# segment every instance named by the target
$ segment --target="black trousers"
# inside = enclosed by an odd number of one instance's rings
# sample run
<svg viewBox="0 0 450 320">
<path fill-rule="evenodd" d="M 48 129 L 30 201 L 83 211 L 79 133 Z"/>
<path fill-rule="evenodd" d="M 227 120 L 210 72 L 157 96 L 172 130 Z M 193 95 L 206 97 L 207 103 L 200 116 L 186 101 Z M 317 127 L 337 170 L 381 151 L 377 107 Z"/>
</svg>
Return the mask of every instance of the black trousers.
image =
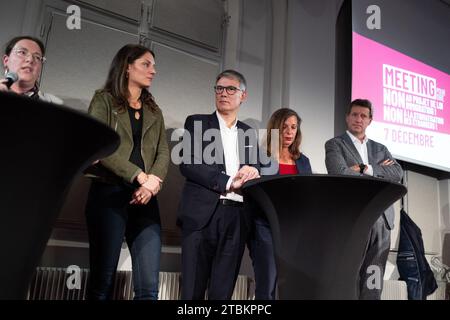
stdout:
<svg viewBox="0 0 450 320">
<path fill-rule="evenodd" d="M 219 203 L 211 219 L 204 229 L 195 231 L 183 230 L 182 241 L 182 294 L 181 298 L 185 300 L 200 300 L 205 299 L 205 293 L 207 288 L 207 298 L 211 300 L 227 300 L 231 299 L 233 293 L 236 280 L 238 275 L 245 246 L 245 242 L 247 234 L 247 229 L 245 221 L 244 211 L 243 207 L 226 206 Z"/>
<path fill-rule="evenodd" d="M 255 300 L 275 300 L 276 296 L 277 280 L 277 273 L 275 255 L 272 234 L 269 223 L 266 218 L 259 217 L 255 217 L 253 223 L 253 227 L 250 233 L 247 244 L 252 262 L 255 279 Z"/>
</svg>

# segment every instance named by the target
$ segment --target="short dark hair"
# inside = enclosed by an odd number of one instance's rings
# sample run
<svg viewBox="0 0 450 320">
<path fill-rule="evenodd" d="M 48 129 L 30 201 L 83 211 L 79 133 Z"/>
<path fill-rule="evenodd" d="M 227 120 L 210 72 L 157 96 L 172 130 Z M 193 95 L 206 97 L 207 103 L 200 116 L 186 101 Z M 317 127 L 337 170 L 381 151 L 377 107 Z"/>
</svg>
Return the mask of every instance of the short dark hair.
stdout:
<svg viewBox="0 0 450 320">
<path fill-rule="evenodd" d="M 40 48 L 41 52 L 44 57 L 45 53 L 45 47 L 42 41 L 39 39 L 35 37 L 29 36 L 17 36 L 8 41 L 5 47 L 5 52 L 4 50 L 5 55 L 9 56 L 10 55 L 12 50 L 17 43 L 18 42 L 22 40 L 30 40 L 36 43 Z"/>
<path fill-rule="evenodd" d="M 365 99 L 356 99 L 352 101 L 347 111 L 347 115 L 349 115 L 353 106 L 357 106 L 364 107 L 369 109 L 369 116 L 371 120 L 373 116 L 373 113 L 372 104 L 369 100 Z"/>
<path fill-rule="evenodd" d="M 229 78 L 238 80 L 240 84 L 240 89 L 243 91 L 245 91 L 247 86 L 246 80 L 244 76 L 240 73 L 234 70 L 230 69 L 229 69 L 221 72 L 216 78 L 216 83 L 222 78 Z"/>
</svg>

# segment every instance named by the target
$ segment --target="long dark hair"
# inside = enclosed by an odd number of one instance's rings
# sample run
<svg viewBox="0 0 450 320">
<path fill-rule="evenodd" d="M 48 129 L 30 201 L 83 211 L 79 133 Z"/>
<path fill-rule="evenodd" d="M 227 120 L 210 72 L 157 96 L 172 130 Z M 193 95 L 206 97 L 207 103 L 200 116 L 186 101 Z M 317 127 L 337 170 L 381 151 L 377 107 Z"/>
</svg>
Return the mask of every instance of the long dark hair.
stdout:
<svg viewBox="0 0 450 320">
<path fill-rule="evenodd" d="M 128 104 L 128 98 L 131 96 L 128 88 L 128 83 L 127 72 L 128 66 L 148 52 L 155 58 L 154 52 L 148 48 L 141 45 L 133 44 L 127 44 L 120 49 L 115 56 L 112 61 L 104 88 L 103 89 L 108 92 L 114 97 L 116 105 L 120 112 L 125 112 Z M 140 98 L 144 105 L 147 105 L 150 110 L 154 112 L 158 107 L 151 93 L 147 89 L 143 89 Z"/>
<path fill-rule="evenodd" d="M 300 146 L 302 139 L 302 135 L 300 127 L 302 121 L 298 114 L 294 110 L 287 108 L 281 108 L 273 113 L 271 117 L 268 122 L 267 129 L 267 152 L 270 157 L 271 155 L 271 143 L 272 139 L 271 134 L 271 129 L 279 129 L 279 143 L 280 149 L 282 146 L 282 138 L 283 126 L 285 121 L 292 116 L 295 116 L 297 120 L 297 130 L 295 138 L 293 142 L 289 147 L 289 152 L 294 160 L 296 160 L 301 156 L 300 150 Z"/>
</svg>

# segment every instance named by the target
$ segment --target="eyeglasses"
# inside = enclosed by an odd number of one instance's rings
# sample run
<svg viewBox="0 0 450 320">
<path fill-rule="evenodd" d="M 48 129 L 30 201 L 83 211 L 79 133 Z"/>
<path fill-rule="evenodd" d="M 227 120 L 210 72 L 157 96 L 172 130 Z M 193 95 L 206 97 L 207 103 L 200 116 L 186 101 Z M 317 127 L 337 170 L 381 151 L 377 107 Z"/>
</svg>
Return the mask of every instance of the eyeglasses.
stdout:
<svg viewBox="0 0 450 320">
<path fill-rule="evenodd" d="M 23 48 L 15 48 L 17 49 L 13 49 L 14 54 L 18 57 L 22 59 L 24 59 L 30 56 L 34 59 L 32 60 L 39 62 L 43 64 L 46 60 L 46 58 L 37 53 L 31 54 L 27 49 Z"/>
<path fill-rule="evenodd" d="M 214 86 L 215 92 L 217 94 L 221 94 L 224 90 L 225 89 L 228 95 L 233 95 L 238 91 L 242 91 L 242 90 L 233 86 L 228 86 L 226 87 L 222 86 L 218 85 L 220 86 Z"/>
</svg>

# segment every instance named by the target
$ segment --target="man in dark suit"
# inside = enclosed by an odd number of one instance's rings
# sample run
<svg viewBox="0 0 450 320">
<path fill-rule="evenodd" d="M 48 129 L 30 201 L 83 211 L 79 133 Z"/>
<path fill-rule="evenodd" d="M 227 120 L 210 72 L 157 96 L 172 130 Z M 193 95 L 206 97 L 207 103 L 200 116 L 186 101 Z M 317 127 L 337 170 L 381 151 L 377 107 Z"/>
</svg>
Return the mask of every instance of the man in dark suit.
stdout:
<svg viewBox="0 0 450 320">
<path fill-rule="evenodd" d="M 181 173 L 186 178 L 179 209 L 179 221 L 182 231 L 182 299 L 204 299 L 207 288 L 208 299 L 231 299 L 244 251 L 247 231 L 246 214 L 240 188 L 247 181 L 259 177 L 256 135 L 251 128 L 237 119 L 238 109 L 247 96 L 245 78 L 239 73 L 233 70 L 226 70 L 217 76 L 215 90 L 216 112 L 208 115 L 192 115 L 187 118 L 185 124 L 185 135 L 183 141 L 183 160 L 180 166 Z"/>
<path fill-rule="evenodd" d="M 403 175 L 402 168 L 395 160 L 385 146 L 367 138 L 365 132 L 372 120 L 372 106 L 370 100 L 356 99 L 350 105 L 346 116 L 347 132 L 326 142 L 325 146 L 326 152 L 326 166 L 329 174 L 362 175 L 366 175 L 380 178 L 395 182 L 400 182 Z M 381 215 L 372 228 L 368 240 L 365 256 L 360 269 L 359 299 L 380 299 L 382 290 L 384 272 L 390 248 L 390 232 L 393 228 L 395 213 L 392 205 Z M 381 279 L 373 281 L 373 275 L 378 269 Z M 374 286 L 372 282 L 380 284 Z M 348 199 L 351 201 L 351 194 Z"/>
</svg>

